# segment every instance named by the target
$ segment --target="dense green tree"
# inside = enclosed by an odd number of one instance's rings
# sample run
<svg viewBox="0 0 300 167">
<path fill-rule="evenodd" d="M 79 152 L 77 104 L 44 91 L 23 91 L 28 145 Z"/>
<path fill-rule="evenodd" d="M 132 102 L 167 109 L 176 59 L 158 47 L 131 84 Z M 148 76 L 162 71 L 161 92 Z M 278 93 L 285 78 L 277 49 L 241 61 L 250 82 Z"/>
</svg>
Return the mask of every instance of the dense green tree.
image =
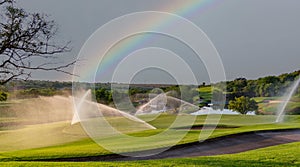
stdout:
<svg viewBox="0 0 300 167">
<path fill-rule="evenodd" d="M 247 85 L 247 79 L 243 78 L 236 78 L 238 79 L 234 80 L 234 85 L 235 85 L 233 89 L 233 93 L 242 92 L 243 92 L 244 89 Z"/>
<path fill-rule="evenodd" d="M 235 97 L 239 97 L 243 96 L 252 97 L 258 96 L 263 97 L 280 96 L 284 94 L 289 87 L 293 84 L 300 74 L 300 71 L 295 71 L 295 72 L 279 75 L 281 76 L 269 76 L 260 78 L 256 80 L 247 80 L 243 78 L 238 78 L 232 81 L 227 81 L 227 98 L 232 101 Z"/>
<path fill-rule="evenodd" d="M 242 114 L 246 114 L 250 111 L 256 111 L 258 110 L 258 106 L 255 100 L 251 99 L 248 97 L 240 96 L 242 97 L 236 98 L 234 99 L 236 100 L 231 100 L 229 103 L 228 108 L 238 112 Z"/>
<path fill-rule="evenodd" d="M 112 95 L 111 91 L 104 88 L 100 88 L 100 89 L 95 90 L 95 92 L 94 92 L 97 102 L 104 104 L 108 104 L 112 102 Z"/>
<path fill-rule="evenodd" d="M 255 97 L 256 95 L 255 90 L 257 86 L 257 82 L 254 80 L 248 80 L 247 84 L 244 88 L 243 91 L 243 95 L 249 97 Z"/>
</svg>

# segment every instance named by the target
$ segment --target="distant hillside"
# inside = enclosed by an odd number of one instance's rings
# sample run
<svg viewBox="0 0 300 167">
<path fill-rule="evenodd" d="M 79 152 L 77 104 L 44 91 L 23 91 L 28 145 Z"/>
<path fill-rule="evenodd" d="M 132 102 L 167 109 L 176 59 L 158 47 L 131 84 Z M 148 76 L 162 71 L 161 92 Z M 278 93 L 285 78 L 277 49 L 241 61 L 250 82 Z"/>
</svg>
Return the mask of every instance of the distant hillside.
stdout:
<svg viewBox="0 0 300 167">
<path fill-rule="evenodd" d="M 226 81 L 226 89 L 224 93 L 226 93 L 227 100 L 235 99 L 233 98 L 242 96 L 255 97 L 267 97 L 282 96 L 286 91 L 300 75 L 300 70 L 294 72 L 282 74 L 278 76 L 268 76 L 259 78 L 255 80 L 248 80 L 245 78 L 238 78 L 232 81 Z M 15 80 L 5 85 L 2 89 L 7 92 L 22 92 L 18 95 L 22 95 L 27 96 L 26 94 L 46 95 L 62 94 L 62 91 L 71 93 L 72 86 L 72 82 L 47 81 L 33 80 L 23 81 L 19 80 Z M 129 91 L 130 95 L 141 94 L 146 93 L 150 91 L 155 88 L 159 88 L 166 92 L 176 90 L 174 91 L 179 91 L 179 86 L 170 84 L 130 84 Z M 93 84 L 83 83 L 87 87 L 94 87 L 96 92 L 102 93 L 109 95 L 111 87 L 111 83 L 99 83 Z M 211 96 L 211 89 L 210 85 L 203 84 L 199 86 L 199 90 L 201 98 L 208 102 L 208 100 Z M 218 88 L 223 82 L 215 84 L 211 85 L 215 88 Z M 296 93 L 300 98 L 300 89 Z M 103 102 L 100 95 L 98 100 Z M 105 102 L 108 97 L 103 100 L 105 104 Z"/>
</svg>

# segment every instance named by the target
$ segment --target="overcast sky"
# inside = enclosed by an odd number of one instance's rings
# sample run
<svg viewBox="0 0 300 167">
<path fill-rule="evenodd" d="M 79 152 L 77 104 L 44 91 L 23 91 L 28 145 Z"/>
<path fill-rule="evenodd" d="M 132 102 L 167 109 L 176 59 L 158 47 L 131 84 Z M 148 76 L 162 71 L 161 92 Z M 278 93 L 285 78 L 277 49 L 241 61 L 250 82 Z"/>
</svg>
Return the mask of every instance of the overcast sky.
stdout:
<svg viewBox="0 0 300 167">
<path fill-rule="evenodd" d="M 195 1 L 169 0 L 68 0 L 27 0 L 19 2 L 19 6 L 31 11 L 47 13 L 56 21 L 60 28 L 57 39 L 71 40 L 73 49 L 71 53 L 67 53 L 65 57 L 65 62 L 77 56 L 82 46 L 92 33 L 104 24 L 117 17 L 134 12 L 143 11 L 160 11 L 178 14 L 193 22 L 203 30 L 211 40 L 220 54 L 225 69 L 226 77 L 230 80 L 238 77 L 255 78 L 262 76 L 279 74 L 299 70 L 300 56 L 300 0 L 219 0 L 205 6 L 205 4 L 191 13 L 180 13 L 180 7 L 175 10 L 171 7 L 177 4 L 184 6 Z M 34 79 L 69 80 L 71 77 L 56 73 L 41 72 L 33 74 Z M 199 68 L 200 75 L 202 80 L 208 82 L 206 68 L 191 63 L 191 68 L 195 69 Z M 167 45 L 161 44 L 161 47 L 166 47 L 170 49 L 185 51 L 185 48 L 180 49 L 180 45 L 170 39 L 165 40 L 170 40 Z"/>
</svg>

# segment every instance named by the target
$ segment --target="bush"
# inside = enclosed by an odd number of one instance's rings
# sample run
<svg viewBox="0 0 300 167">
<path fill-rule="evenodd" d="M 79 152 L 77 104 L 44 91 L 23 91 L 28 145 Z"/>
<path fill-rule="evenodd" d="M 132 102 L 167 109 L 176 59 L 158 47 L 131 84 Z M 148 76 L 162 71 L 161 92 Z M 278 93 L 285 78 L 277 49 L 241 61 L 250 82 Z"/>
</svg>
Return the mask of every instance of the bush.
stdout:
<svg viewBox="0 0 300 167">
<path fill-rule="evenodd" d="M 8 93 L 0 91 L 0 101 L 6 101 L 8 97 Z"/>
</svg>

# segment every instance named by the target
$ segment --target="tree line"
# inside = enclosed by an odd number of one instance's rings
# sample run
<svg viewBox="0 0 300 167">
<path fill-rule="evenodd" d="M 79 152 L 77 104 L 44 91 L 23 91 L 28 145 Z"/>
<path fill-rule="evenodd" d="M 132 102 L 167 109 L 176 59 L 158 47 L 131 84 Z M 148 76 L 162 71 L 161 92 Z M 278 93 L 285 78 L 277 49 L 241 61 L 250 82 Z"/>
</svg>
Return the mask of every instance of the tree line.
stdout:
<svg viewBox="0 0 300 167">
<path fill-rule="evenodd" d="M 238 78 L 232 81 L 227 81 L 226 84 L 226 95 L 227 99 L 232 100 L 237 97 L 245 96 L 246 97 L 267 97 L 282 96 L 293 83 L 298 79 L 300 74 L 300 70 L 294 72 L 282 74 L 278 76 L 268 76 L 260 78 L 256 80 L 248 80 L 245 78 Z M 215 84 L 216 88 L 221 83 L 217 83 L 219 84 Z M 297 95 L 298 93 L 299 95 L 300 91 L 298 88 Z"/>
</svg>

